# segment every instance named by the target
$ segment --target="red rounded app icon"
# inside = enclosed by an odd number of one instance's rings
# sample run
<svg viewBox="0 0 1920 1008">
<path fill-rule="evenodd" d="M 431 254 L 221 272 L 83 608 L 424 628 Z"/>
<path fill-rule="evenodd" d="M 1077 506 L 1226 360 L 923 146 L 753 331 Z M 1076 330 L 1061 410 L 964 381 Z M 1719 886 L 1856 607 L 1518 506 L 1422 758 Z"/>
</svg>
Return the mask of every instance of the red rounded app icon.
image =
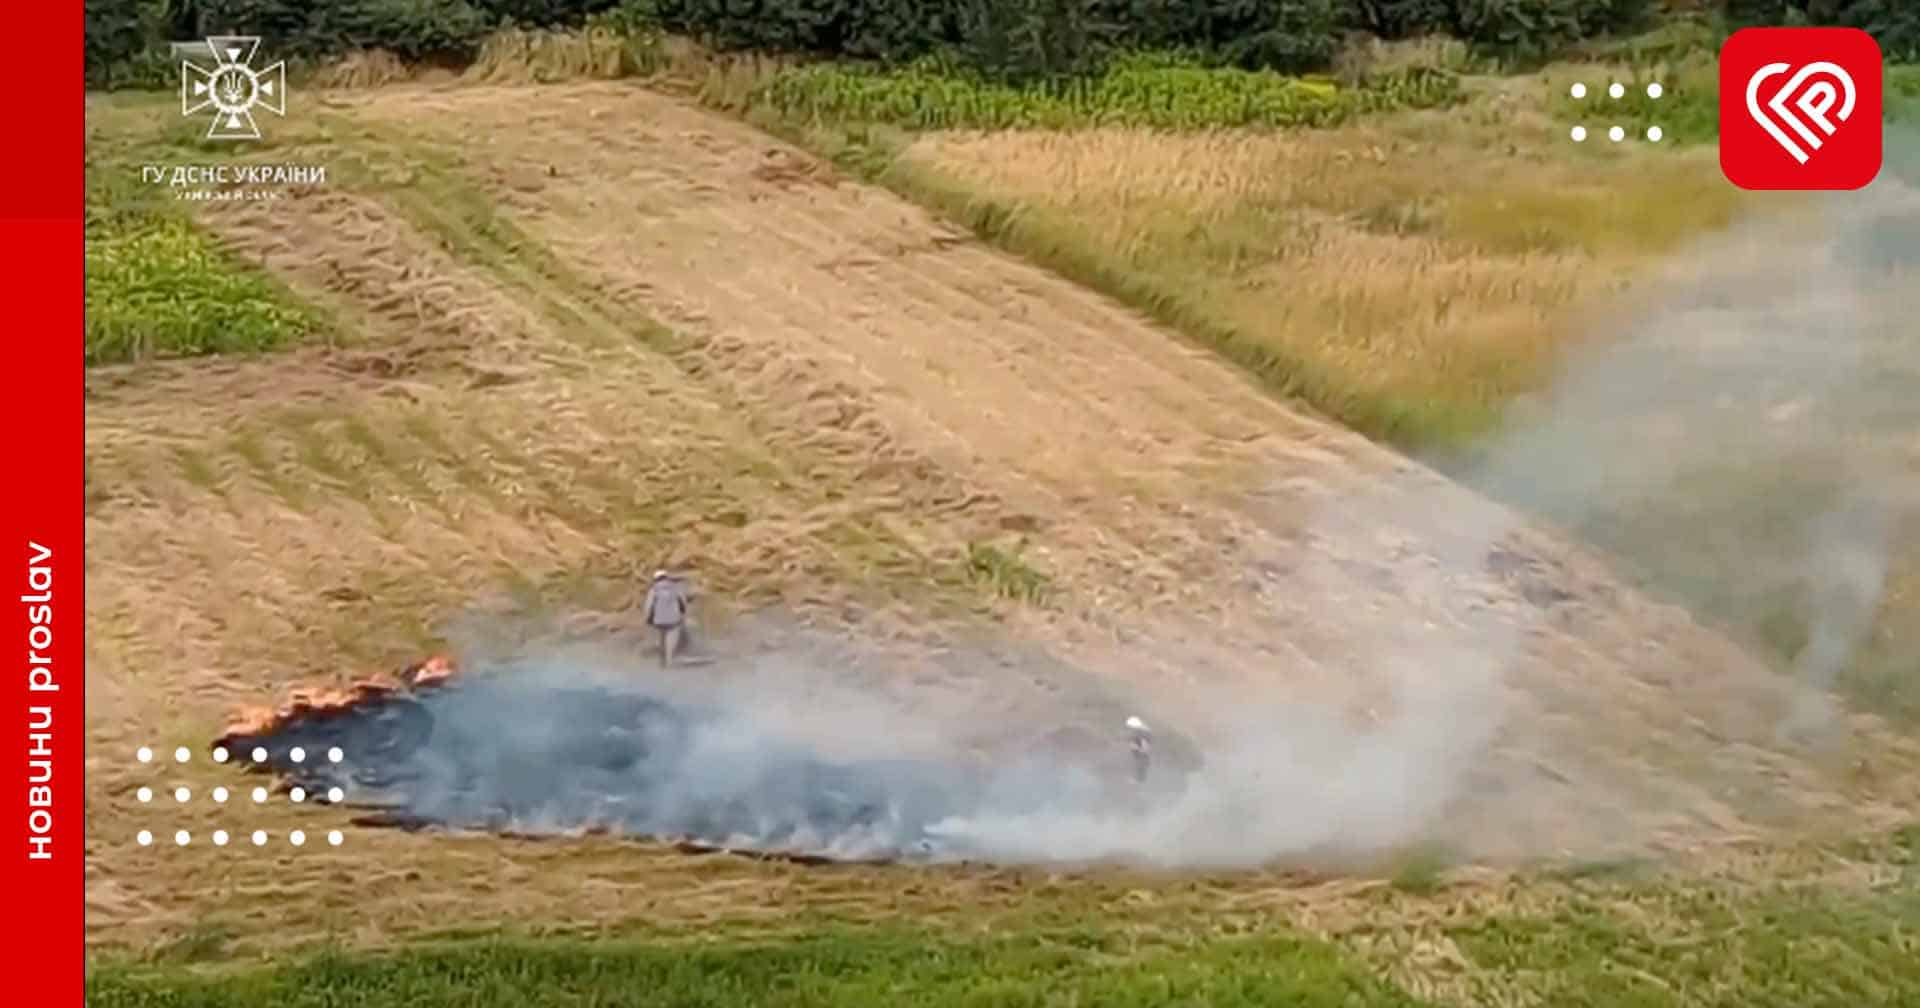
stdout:
<svg viewBox="0 0 1920 1008">
<path fill-rule="evenodd" d="M 1721 49 L 1719 61 L 1720 160 L 1725 176 L 1736 185 L 1747 190 L 1851 190 L 1865 187 L 1879 174 L 1883 158 L 1882 53 L 1874 39 L 1862 30 L 1843 28 L 1748 28 L 1732 34 Z"/>
</svg>

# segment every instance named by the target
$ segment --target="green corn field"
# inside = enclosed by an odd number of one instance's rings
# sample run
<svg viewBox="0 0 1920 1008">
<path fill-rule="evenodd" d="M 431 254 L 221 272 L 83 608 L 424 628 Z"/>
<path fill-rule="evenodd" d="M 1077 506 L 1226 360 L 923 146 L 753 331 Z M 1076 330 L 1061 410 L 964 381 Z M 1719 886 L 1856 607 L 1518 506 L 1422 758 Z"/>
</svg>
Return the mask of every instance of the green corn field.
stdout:
<svg viewBox="0 0 1920 1008">
<path fill-rule="evenodd" d="M 1458 78 L 1442 69 L 1414 68 L 1376 77 L 1355 86 L 1265 72 L 1200 66 L 1144 57 L 1117 63 L 1100 76 L 1022 85 L 1003 84 L 956 73 L 929 63 L 891 71 L 833 64 L 798 67 L 777 74 L 757 92 L 755 100 L 799 120 L 826 123 L 886 123 L 910 129 L 1065 129 L 1099 125 L 1172 130 L 1195 130 L 1244 127 L 1321 127 L 1337 124 L 1356 114 L 1398 108 L 1426 108 L 1447 105 L 1461 97 Z"/>
</svg>

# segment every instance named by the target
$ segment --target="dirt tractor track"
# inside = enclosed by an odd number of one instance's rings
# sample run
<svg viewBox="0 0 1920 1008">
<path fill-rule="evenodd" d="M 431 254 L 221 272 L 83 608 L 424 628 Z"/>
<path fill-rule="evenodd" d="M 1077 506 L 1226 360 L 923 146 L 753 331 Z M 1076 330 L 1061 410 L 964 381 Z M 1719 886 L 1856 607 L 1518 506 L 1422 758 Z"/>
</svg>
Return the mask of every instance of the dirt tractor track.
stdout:
<svg viewBox="0 0 1920 1008">
<path fill-rule="evenodd" d="M 534 609 L 576 625 L 630 629 L 644 571 L 671 560 L 727 606 L 829 629 L 880 658 L 836 667 L 842 684 L 902 711 L 939 713 L 973 746 L 1113 725 L 1132 708 L 1205 736 L 1219 712 L 1324 705 L 1362 739 L 1426 704 L 1439 720 L 1503 712 L 1438 819 L 1451 843 L 1488 858 L 1648 844 L 1672 851 L 1748 839 L 1826 814 L 1889 818 L 1914 797 L 1911 748 L 1889 739 L 1875 768 L 1846 773 L 1774 741 L 1790 697 L 1774 676 L 1676 610 L 1634 596 L 1587 556 L 1360 437 L 1275 400 L 1227 364 L 1104 299 L 1005 255 L 748 127 L 639 88 L 595 83 L 542 89 L 391 89 L 332 99 L 312 120 L 287 123 L 302 158 L 337 165 L 327 186 L 282 200 L 209 206 L 207 225 L 337 318 L 347 343 L 255 359 L 96 369 L 88 383 L 90 936 L 113 942 L 217 912 L 291 933 L 344 929 L 360 937 L 476 919 L 608 918 L 886 891 L 884 872 L 813 878 L 796 868 L 728 866 L 599 838 L 564 844 L 357 830 L 340 850 L 139 849 L 126 839 L 156 818 L 130 794 L 161 779 L 129 758 L 136 746 L 210 739 L 233 707 L 426 652 L 451 620 L 502 632 L 496 613 Z M 966 579 L 967 544 L 1020 540 L 1051 588 L 1042 603 L 997 597 Z M 345 811 L 196 801 L 166 818 L 196 831 L 344 824 Z M 164 773 L 203 792 L 233 775 L 200 759 Z M 986 870 L 939 881 L 948 899 L 994 887 Z M 1449 679 L 1493 679 L 1456 696 Z"/>
</svg>

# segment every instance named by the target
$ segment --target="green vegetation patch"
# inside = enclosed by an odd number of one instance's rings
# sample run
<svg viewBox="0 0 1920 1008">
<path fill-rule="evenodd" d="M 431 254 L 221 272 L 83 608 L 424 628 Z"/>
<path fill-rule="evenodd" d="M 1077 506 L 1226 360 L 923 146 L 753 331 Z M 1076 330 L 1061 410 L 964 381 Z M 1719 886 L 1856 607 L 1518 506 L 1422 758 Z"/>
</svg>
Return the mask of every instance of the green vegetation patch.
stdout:
<svg viewBox="0 0 1920 1008">
<path fill-rule="evenodd" d="M 1889 120 L 1909 123 L 1920 122 L 1920 65 L 1908 64 L 1904 65 L 1888 65 L 1885 69 L 1885 96 L 1886 116 Z"/>
<path fill-rule="evenodd" d="M 1735 1008 L 1882 1005 L 1905 1004 L 1920 994 L 1920 894 L 1910 885 L 1893 884 L 1879 892 L 1860 893 L 1819 886 L 1784 887 L 1762 899 L 1736 898 L 1709 889 L 1668 891 L 1665 897 L 1616 906 L 1600 900 L 1579 900 L 1547 916 L 1496 916 L 1450 930 L 1454 943 L 1483 970 L 1486 986 L 1525 989 L 1542 1003 L 1571 1008 L 1672 1005 Z"/>
<path fill-rule="evenodd" d="M 262 950 L 234 946 L 235 934 L 218 922 L 204 922 L 145 953 L 95 954 L 86 1001 L 99 1008 L 364 1005 L 526 1006 L 661 1004 L 699 1006 L 1422 1006 L 1436 1003 L 1779 1008 L 1909 1004 L 1920 990 L 1920 888 L 1915 887 L 1916 826 L 1822 851 L 1801 867 L 1779 864 L 1775 881 L 1693 878 L 1655 871 L 1644 875 L 1616 864 L 1517 880 L 1527 897 L 1516 901 L 1465 898 L 1440 877 L 1379 890 L 1320 918 L 1336 924 L 1331 938 L 1304 935 L 1273 909 L 1219 901 L 1219 889 L 1138 882 L 1043 885 L 1024 895 L 1016 913 L 962 911 L 970 922 L 865 924 L 808 916 L 766 931 L 764 921 L 719 917 L 694 931 L 638 924 L 595 935 L 444 933 L 439 938 L 377 949 L 318 949 L 261 961 Z M 1157 897 L 1150 904 L 1117 897 L 1142 884 Z"/>
<path fill-rule="evenodd" d="M 1093 126 L 1118 126 L 1180 130 L 1213 128 L 1331 126 L 1362 113 L 1395 108 L 1428 108 L 1448 105 L 1461 98 L 1460 80 L 1451 72 L 1427 67 L 1409 67 L 1351 86 L 1270 72 L 1203 66 L 1158 54 L 1120 60 L 1099 76 L 1013 84 L 996 82 L 927 60 L 896 71 L 866 66 L 819 64 L 784 70 L 760 89 L 753 102 L 805 123 L 883 123 L 909 129 L 1063 129 Z"/>
<path fill-rule="evenodd" d="M 968 574 L 974 582 L 988 586 L 994 593 L 1006 599 L 1033 604 L 1044 604 L 1052 595 L 1051 579 L 1028 563 L 1023 557 L 1026 543 L 1022 541 L 1010 550 L 983 543 L 970 544 L 967 553 Z"/>
<path fill-rule="evenodd" d="M 1361 1004 L 1387 1008 L 1420 1004 L 1323 943 L 1284 933 L 1187 945 L 1140 939 L 1118 931 L 1080 931 L 957 938 L 901 929 L 845 929 L 794 939 L 700 943 L 564 939 L 471 941 L 369 953 L 334 952 L 284 964 L 206 975 L 172 963 L 96 965 L 88 979 L 87 1003 L 98 1008 L 158 1008 L 175 1005 L 295 1008 L 366 1004 L 522 1008 L 623 1004 L 702 1006 L 990 1006 L 1001 1008 L 1052 1004 L 1262 1006 L 1321 1008 Z"/>
<path fill-rule="evenodd" d="M 319 314 L 297 302 L 277 281 L 230 255 L 183 215 L 103 187 L 90 187 L 85 234 L 86 295 L 85 358 L 87 365 L 136 361 L 152 358 L 269 351 L 309 339 L 327 328 Z"/>
<path fill-rule="evenodd" d="M 1588 124 L 1598 136 L 1606 126 L 1620 125 L 1638 139 L 1650 125 L 1660 127 L 1666 145 L 1717 143 L 1719 127 L 1718 76 L 1710 51 L 1679 62 L 1621 63 L 1581 65 L 1555 71 L 1550 76 L 1555 93 L 1549 107 L 1557 122 Z M 1570 91 L 1574 82 L 1584 83 L 1588 90 L 1584 98 L 1575 99 Z M 1625 88 L 1620 98 L 1612 98 L 1606 89 L 1616 82 Z M 1649 85 L 1659 85 L 1650 93 Z"/>
</svg>

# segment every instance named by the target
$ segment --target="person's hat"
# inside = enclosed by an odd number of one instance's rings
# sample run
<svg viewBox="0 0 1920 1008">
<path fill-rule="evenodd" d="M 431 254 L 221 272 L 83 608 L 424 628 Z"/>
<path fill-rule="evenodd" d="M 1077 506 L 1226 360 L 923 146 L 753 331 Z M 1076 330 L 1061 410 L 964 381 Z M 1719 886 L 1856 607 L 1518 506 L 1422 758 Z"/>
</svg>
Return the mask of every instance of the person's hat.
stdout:
<svg viewBox="0 0 1920 1008">
<path fill-rule="evenodd" d="M 653 573 L 652 580 L 661 580 L 668 577 L 668 572 L 663 569 L 656 569 Z"/>
<path fill-rule="evenodd" d="M 1132 730 L 1144 732 L 1148 730 L 1146 723 L 1137 716 L 1130 716 L 1125 720 L 1126 727 Z"/>
</svg>

